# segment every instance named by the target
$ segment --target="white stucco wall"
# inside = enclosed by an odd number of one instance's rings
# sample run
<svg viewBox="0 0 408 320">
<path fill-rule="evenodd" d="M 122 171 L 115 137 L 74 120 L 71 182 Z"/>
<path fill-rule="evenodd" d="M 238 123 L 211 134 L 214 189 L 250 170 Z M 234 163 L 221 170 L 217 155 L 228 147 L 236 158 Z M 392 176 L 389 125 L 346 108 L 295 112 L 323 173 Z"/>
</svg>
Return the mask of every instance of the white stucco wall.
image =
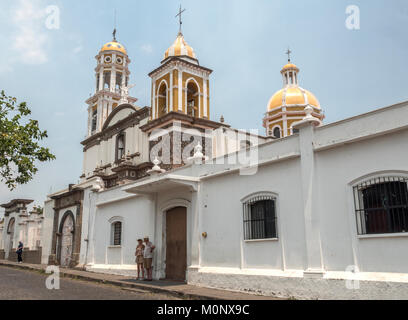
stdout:
<svg viewBox="0 0 408 320">
<path fill-rule="evenodd" d="M 96 265 L 135 265 L 135 258 L 134 254 L 137 243 L 137 239 L 149 235 L 153 240 L 154 236 L 154 214 L 153 203 L 147 196 L 131 196 L 117 188 L 116 189 L 98 194 L 95 199 L 95 206 L 92 213 L 94 221 L 94 228 L 91 240 L 93 249 L 87 263 L 92 263 Z M 122 245 L 116 248 L 111 245 L 111 222 L 115 220 L 122 221 Z"/>
<path fill-rule="evenodd" d="M 357 265 L 362 272 L 408 272 L 408 256 L 402 253 L 408 244 L 408 237 L 400 236 L 396 238 L 392 235 L 381 237 L 357 237 L 351 182 L 356 180 L 385 173 L 391 175 L 401 175 L 405 176 L 408 174 L 407 151 L 408 131 L 401 132 L 356 143 L 329 150 L 318 152 L 316 156 L 316 164 L 319 170 L 318 179 L 319 210 L 322 223 L 321 231 L 325 265 L 328 270 L 343 270 L 350 265 Z M 353 245 L 356 252 L 355 260 L 353 260 Z"/>
<path fill-rule="evenodd" d="M 41 243 L 42 245 L 42 253 L 41 264 L 48 264 L 49 258 L 50 253 L 51 255 L 51 249 L 53 233 L 54 210 L 54 200 L 46 200 L 44 203 L 43 213 L 44 217 L 43 223 Z"/>
</svg>

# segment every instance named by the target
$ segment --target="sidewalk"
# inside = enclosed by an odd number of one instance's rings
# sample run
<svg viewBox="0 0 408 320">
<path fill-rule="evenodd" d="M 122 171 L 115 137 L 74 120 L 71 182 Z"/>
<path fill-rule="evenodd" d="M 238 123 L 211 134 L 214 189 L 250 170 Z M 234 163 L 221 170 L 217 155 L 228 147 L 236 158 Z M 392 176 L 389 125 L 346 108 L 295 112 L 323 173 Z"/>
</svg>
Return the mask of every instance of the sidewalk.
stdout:
<svg viewBox="0 0 408 320">
<path fill-rule="evenodd" d="M 180 298 L 198 300 L 279 300 L 276 298 L 222 290 L 213 289 L 195 286 L 182 283 L 167 281 L 155 281 L 149 282 L 139 281 L 134 278 L 126 276 L 103 274 L 71 269 L 60 268 L 60 276 L 63 277 L 107 284 L 129 289 L 137 289 L 157 293 L 166 294 Z M 0 260 L 0 266 L 5 266 L 44 273 L 47 265 L 25 264 L 27 263 L 18 264 L 18 263 L 5 260 Z"/>
</svg>

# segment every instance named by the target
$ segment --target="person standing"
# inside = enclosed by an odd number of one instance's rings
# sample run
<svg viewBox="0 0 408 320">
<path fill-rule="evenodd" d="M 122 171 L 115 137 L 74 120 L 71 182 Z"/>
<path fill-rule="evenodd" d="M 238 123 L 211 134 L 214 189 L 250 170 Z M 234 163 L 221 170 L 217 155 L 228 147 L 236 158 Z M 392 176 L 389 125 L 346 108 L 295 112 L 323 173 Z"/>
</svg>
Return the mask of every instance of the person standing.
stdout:
<svg viewBox="0 0 408 320">
<path fill-rule="evenodd" d="M 136 258 L 137 268 L 138 276 L 138 280 L 141 280 L 145 278 L 144 265 L 144 252 L 145 246 L 143 245 L 143 241 L 142 239 L 138 239 L 138 245 L 137 245 L 135 254 Z M 140 277 L 140 272 L 142 275 L 142 277 Z"/>
<path fill-rule="evenodd" d="M 145 244 L 144 255 L 144 266 L 146 270 L 147 276 L 146 281 L 152 281 L 152 268 L 153 252 L 155 248 L 155 246 L 149 241 L 149 237 L 147 235 L 144 239 Z"/>
<path fill-rule="evenodd" d="M 19 243 L 16 253 L 17 253 L 18 261 L 18 263 L 22 263 L 22 258 L 23 248 L 23 244 L 20 240 Z"/>
</svg>

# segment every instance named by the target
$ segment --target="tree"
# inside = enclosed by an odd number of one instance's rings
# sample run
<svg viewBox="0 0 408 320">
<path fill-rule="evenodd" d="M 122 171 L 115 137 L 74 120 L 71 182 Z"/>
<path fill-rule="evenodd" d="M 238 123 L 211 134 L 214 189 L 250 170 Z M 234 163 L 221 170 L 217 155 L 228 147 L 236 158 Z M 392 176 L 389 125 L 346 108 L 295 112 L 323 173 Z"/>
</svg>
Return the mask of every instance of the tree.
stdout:
<svg viewBox="0 0 408 320">
<path fill-rule="evenodd" d="M 17 99 L 10 96 L 6 96 L 5 92 L 1 90 L 0 99 L 0 180 L 5 183 L 10 190 L 14 190 L 19 184 L 25 184 L 29 182 L 37 172 L 36 161 L 44 162 L 54 160 L 55 156 L 51 154 L 49 149 L 40 146 L 39 142 L 48 137 L 47 132 L 39 129 L 38 121 L 31 119 L 26 119 L 31 113 L 25 102 L 17 103 Z"/>
</svg>

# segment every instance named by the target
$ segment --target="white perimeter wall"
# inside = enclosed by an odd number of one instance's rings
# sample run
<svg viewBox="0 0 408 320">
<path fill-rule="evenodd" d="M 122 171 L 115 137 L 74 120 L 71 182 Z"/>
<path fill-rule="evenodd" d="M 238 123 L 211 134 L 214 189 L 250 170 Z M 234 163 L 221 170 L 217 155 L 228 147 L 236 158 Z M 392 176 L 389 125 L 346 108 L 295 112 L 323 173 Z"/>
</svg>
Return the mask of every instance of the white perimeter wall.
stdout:
<svg viewBox="0 0 408 320">
<path fill-rule="evenodd" d="M 116 189 L 116 190 L 104 192 L 99 195 L 96 203 L 96 207 L 94 227 L 95 228 L 93 241 L 94 247 L 94 256 L 93 263 L 98 264 L 113 265 L 117 264 L 126 265 L 135 265 L 135 249 L 137 245 L 137 239 L 142 238 L 147 235 L 154 239 L 154 204 L 148 196 L 133 196 Z M 111 245 L 111 221 L 122 221 L 122 244 L 119 248 Z"/>
<path fill-rule="evenodd" d="M 353 182 L 378 174 L 384 173 L 400 175 L 398 171 L 405 171 L 408 175 L 408 131 L 401 132 L 392 134 L 316 153 L 317 198 L 318 196 L 317 206 L 321 223 L 321 233 L 324 258 L 324 263 L 327 270 L 344 270 L 350 265 L 357 265 L 362 272 L 408 272 L 408 255 L 404 254 L 408 245 L 408 236 L 393 237 L 392 235 L 384 237 L 358 237 L 354 209 L 352 186 Z"/>
<path fill-rule="evenodd" d="M 201 266 L 206 267 L 255 268 L 282 269 L 303 269 L 305 257 L 303 215 L 301 208 L 301 189 L 299 183 L 295 182 L 300 175 L 298 158 L 282 162 L 270 166 L 260 167 L 256 175 L 242 176 L 236 173 L 202 181 L 203 202 L 204 206 L 201 231 L 208 233 L 208 238 L 201 238 Z M 266 192 L 274 192 L 277 196 L 277 215 L 278 240 L 256 241 L 243 241 L 243 214 L 242 199 L 256 192 Z"/>
</svg>

